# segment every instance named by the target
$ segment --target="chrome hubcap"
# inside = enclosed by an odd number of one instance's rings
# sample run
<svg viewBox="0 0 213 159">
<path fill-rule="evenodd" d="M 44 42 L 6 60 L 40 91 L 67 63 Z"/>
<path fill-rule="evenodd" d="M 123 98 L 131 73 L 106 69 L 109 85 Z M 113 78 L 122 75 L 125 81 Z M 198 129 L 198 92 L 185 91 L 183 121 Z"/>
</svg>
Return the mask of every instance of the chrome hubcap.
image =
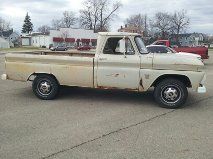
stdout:
<svg viewBox="0 0 213 159">
<path fill-rule="evenodd" d="M 171 86 L 164 88 L 161 94 L 162 95 L 162 99 L 166 102 L 169 103 L 173 103 L 177 102 L 180 98 L 181 96 L 181 92 L 179 88 L 174 86 Z"/>
<path fill-rule="evenodd" d="M 38 84 L 38 89 L 39 91 L 42 95 L 46 95 L 50 94 L 51 90 L 51 86 L 49 82 L 47 81 L 41 81 L 39 85 Z"/>
</svg>

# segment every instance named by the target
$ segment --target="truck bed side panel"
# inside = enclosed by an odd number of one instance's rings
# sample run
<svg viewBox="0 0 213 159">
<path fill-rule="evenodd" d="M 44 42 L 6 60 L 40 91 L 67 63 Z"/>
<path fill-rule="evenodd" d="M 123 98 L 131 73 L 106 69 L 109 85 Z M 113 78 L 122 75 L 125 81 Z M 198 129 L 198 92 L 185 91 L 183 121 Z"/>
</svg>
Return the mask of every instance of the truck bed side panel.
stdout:
<svg viewBox="0 0 213 159">
<path fill-rule="evenodd" d="M 27 54 L 19 55 L 15 54 L 15 55 L 10 54 L 6 56 L 6 72 L 8 76 L 8 79 L 12 80 L 23 81 L 27 81 L 29 76 L 34 73 L 42 73 L 53 74 L 57 79 L 61 85 L 76 86 L 89 87 L 93 87 L 93 58 L 89 57 L 74 57 L 62 56 L 40 55 L 25 55 Z"/>
</svg>

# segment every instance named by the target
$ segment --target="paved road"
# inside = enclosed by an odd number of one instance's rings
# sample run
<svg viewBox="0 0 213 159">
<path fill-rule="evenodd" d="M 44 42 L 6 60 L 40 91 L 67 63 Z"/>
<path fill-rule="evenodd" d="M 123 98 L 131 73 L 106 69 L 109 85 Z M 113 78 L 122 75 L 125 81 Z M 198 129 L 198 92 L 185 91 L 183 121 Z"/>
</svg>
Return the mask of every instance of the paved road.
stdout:
<svg viewBox="0 0 213 159">
<path fill-rule="evenodd" d="M 31 91 L 31 83 L 25 83 L 9 81 L 0 81 L 0 159 L 11 159 L 24 158 L 29 159 L 40 158 L 47 159 L 45 158 L 56 159 L 54 158 L 67 159 L 74 158 L 78 159 L 89 158 L 93 159 L 108 158 L 122 159 L 127 158 L 134 159 L 138 158 L 151 159 L 178 159 L 182 158 L 189 159 L 212 159 L 213 157 L 213 71 L 213 60 L 211 59 L 206 62 L 205 69 L 207 73 L 207 82 L 208 94 L 198 94 L 191 91 L 185 108 L 174 110 L 170 110 L 161 108 L 157 106 L 152 97 L 152 91 L 140 94 L 129 92 L 85 89 L 73 88 L 63 88 L 58 99 L 51 101 L 43 101 L 36 98 Z M 3 55 L 0 55 L 0 75 L 4 72 Z"/>
</svg>

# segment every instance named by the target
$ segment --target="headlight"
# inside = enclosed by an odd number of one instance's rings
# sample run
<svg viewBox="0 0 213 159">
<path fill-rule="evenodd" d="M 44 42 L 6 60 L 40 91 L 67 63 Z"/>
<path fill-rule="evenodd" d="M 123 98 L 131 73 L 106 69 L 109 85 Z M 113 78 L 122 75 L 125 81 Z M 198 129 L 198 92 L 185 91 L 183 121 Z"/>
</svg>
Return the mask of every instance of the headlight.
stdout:
<svg viewBox="0 0 213 159">
<path fill-rule="evenodd" d="M 200 57 L 202 56 L 196 58 L 204 64 L 204 60 Z"/>
<path fill-rule="evenodd" d="M 202 58 L 200 57 L 198 57 L 196 58 L 202 61 Z"/>
</svg>

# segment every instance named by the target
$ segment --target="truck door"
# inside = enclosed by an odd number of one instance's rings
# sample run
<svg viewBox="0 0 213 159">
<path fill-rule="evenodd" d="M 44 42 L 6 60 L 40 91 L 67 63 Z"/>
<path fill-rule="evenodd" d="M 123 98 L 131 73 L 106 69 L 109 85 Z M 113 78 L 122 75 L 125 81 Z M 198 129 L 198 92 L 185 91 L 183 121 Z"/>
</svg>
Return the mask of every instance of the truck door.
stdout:
<svg viewBox="0 0 213 159">
<path fill-rule="evenodd" d="M 129 89 L 138 89 L 139 87 L 139 75 L 140 63 L 140 59 L 133 47 L 130 39 L 128 38 L 127 37 L 125 41 L 122 37 L 111 37 L 109 38 L 108 38 L 102 53 L 100 53 L 98 57 L 97 76 L 97 83 L 98 87 L 112 88 Z M 125 48 L 124 46 L 126 46 L 127 53 L 124 56 Z"/>
</svg>

